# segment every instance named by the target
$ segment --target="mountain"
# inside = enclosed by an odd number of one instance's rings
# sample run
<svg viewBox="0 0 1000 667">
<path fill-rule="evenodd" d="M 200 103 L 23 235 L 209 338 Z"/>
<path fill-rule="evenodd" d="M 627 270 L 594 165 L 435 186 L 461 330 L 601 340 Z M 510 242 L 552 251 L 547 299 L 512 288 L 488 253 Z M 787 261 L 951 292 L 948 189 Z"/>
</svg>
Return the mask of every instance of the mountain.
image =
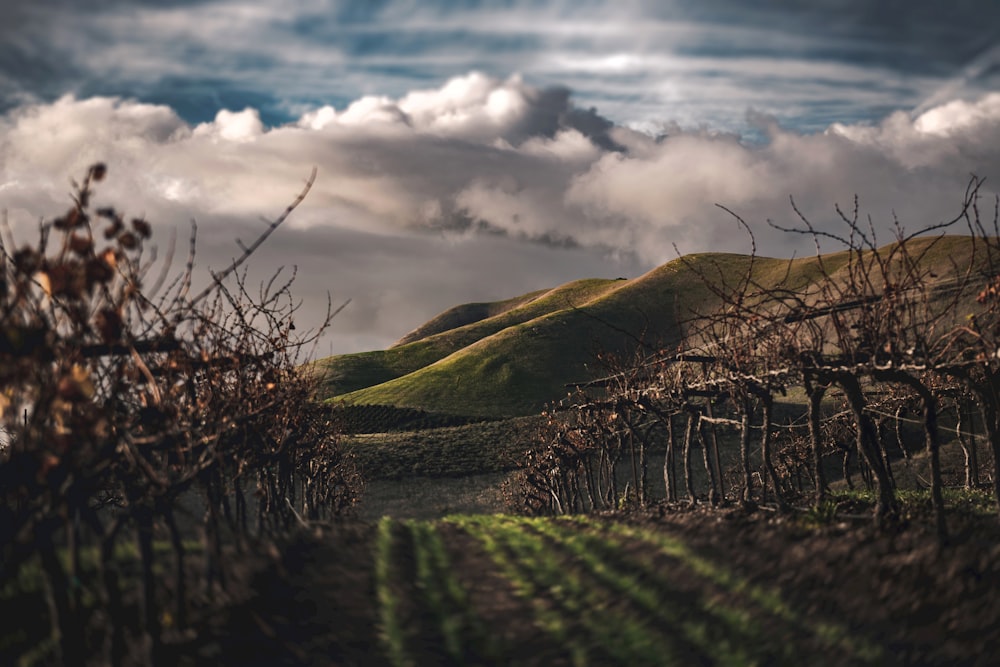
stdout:
<svg viewBox="0 0 1000 667">
<path fill-rule="evenodd" d="M 685 323 L 720 306 L 719 299 L 705 283 L 734 284 L 746 274 L 752 258 L 739 254 L 703 253 L 676 259 L 634 279 L 587 279 L 493 303 L 466 304 L 447 310 L 385 350 L 335 356 L 315 362 L 311 368 L 319 376 L 321 397 L 361 404 L 388 404 L 462 415 L 507 416 L 532 414 L 567 394 L 566 383 L 581 382 L 607 373 L 596 360 L 598 351 L 629 355 L 641 344 L 662 348 L 678 344 L 685 332 Z M 844 271 L 850 256 L 845 252 L 794 259 L 754 258 L 753 276 L 758 285 L 800 290 L 823 278 L 823 269 L 835 278 Z M 911 240 L 910 254 L 921 254 L 920 266 L 944 283 L 972 258 L 970 239 L 963 237 L 930 237 Z"/>
</svg>

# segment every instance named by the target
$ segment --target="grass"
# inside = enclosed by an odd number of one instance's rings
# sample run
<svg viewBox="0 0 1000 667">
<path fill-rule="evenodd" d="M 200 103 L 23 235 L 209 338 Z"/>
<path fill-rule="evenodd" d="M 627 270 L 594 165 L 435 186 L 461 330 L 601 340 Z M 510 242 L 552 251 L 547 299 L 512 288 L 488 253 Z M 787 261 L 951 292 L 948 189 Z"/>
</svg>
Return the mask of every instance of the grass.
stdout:
<svg viewBox="0 0 1000 667">
<path fill-rule="evenodd" d="M 375 552 L 375 584 L 380 623 L 380 635 L 391 663 L 398 667 L 424 663 L 423 653 L 430 652 L 439 658 L 445 654 L 447 664 L 498 664 L 501 647 L 472 609 L 465 591 L 456 577 L 443 541 L 434 524 L 420 521 L 396 521 L 385 516 L 378 524 Z"/>
<path fill-rule="evenodd" d="M 497 517 L 483 516 L 476 517 L 470 516 L 452 518 L 454 522 L 478 540 L 504 576 L 508 578 L 520 595 L 530 600 L 535 614 L 537 624 L 568 649 L 574 665 L 587 665 L 590 649 L 583 636 L 571 631 L 570 619 L 564 611 L 548 603 L 544 595 L 544 583 L 536 581 L 531 575 L 531 560 L 518 552 L 517 532 L 498 530 L 502 526 Z M 551 585 L 548 590 L 559 596 L 566 587 Z"/>
<path fill-rule="evenodd" d="M 380 622 L 380 633 L 387 650 L 391 662 L 398 667 L 413 664 L 409 659 L 405 645 L 404 632 L 399 610 L 401 601 L 393 582 L 399 576 L 393 565 L 393 521 L 388 517 L 384 517 L 379 523 L 376 541 L 375 556 L 375 583 Z"/>
<path fill-rule="evenodd" d="M 718 307 L 719 301 L 705 282 L 735 286 L 749 269 L 749 257 L 737 254 L 703 253 L 677 259 L 632 280 L 589 280 L 573 282 L 538 296 L 534 293 L 497 304 L 470 304 L 464 309 L 484 316 L 443 314 L 415 333 L 413 341 L 381 351 L 334 357 L 316 362 L 312 368 L 325 377 L 324 395 L 360 404 L 390 404 L 451 414 L 499 417 L 538 413 L 545 404 L 565 397 L 568 383 L 582 382 L 605 373 L 594 361 L 596 351 L 608 351 L 629 356 L 639 338 L 652 345 L 672 346 L 686 334 L 687 322 Z M 781 285 L 792 290 L 805 290 L 822 278 L 821 264 L 815 256 L 789 260 L 756 257 L 753 280 L 762 287 Z M 956 272 L 951 262 L 969 254 L 969 240 L 961 237 L 914 239 L 911 253 L 925 252 L 922 266 L 945 280 Z M 823 265 L 835 280 L 845 274 L 849 257 L 845 251 L 823 256 Z M 454 327 L 469 318 L 476 320 Z"/>
<path fill-rule="evenodd" d="M 463 612 L 467 608 L 464 592 L 453 578 L 447 575 L 447 559 L 439 537 L 433 527 L 425 523 L 409 522 L 406 525 L 411 532 L 416 560 L 417 587 L 424 591 L 428 606 L 443 635 L 445 647 L 449 655 L 458 660 L 463 656 L 462 646 Z"/>
<path fill-rule="evenodd" d="M 435 621 L 441 632 L 447 653 L 459 664 L 477 663 L 483 660 L 493 663 L 498 662 L 503 651 L 498 639 L 491 634 L 471 608 L 467 595 L 451 568 L 443 540 L 433 524 L 419 521 L 409 521 L 405 523 L 413 538 L 417 576 L 417 588 L 422 592 Z"/>
<path fill-rule="evenodd" d="M 890 664 L 919 656 L 926 647 L 917 630 L 900 644 L 878 623 L 864 626 L 855 606 L 840 607 L 843 596 L 812 595 L 818 587 L 800 588 L 811 576 L 783 580 L 785 589 L 769 584 L 775 575 L 768 549 L 797 550 L 802 531 L 771 534 L 762 520 L 754 533 L 728 540 L 705 540 L 701 520 L 714 524 L 710 516 L 690 516 L 696 523 L 666 524 L 637 515 L 630 519 L 584 516 L 550 518 L 482 515 L 453 515 L 438 521 L 382 519 L 351 554 L 349 570 L 327 570 L 327 564 L 339 562 L 339 551 L 327 552 L 320 570 L 304 571 L 301 586 L 324 586 L 316 574 L 355 581 L 347 588 L 359 597 L 333 595 L 324 613 L 314 612 L 312 627 L 333 637 L 300 639 L 297 665 L 307 655 L 337 660 L 335 652 L 318 653 L 321 646 L 340 646 L 358 639 L 358 627 L 344 628 L 344 619 L 361 609 L 372 634 L 362 644 L 367 662 L 400 666 L 424 664 L 546 664 L 564 657 L 574 664 L 686 665 L 818 664 Z M 936 623 L 934 597 L 955 584 L 946 573 L 934 580 L 933 589 L 912 588 L 929 562 L 903 564 L 894 553 L 868 569 L 836 559 L 816 564 L 817 548 L 827 549 L 829 542 L 811 543 L 795 561 L 816 573 L 833 566 L 836 582 L 857 573 L 904 596 L 894 610 L 886 606 L 887 621 L 906 629 L 911 622 Z M 0 648 L 3 664 L 51 663 L 54 648 L 44 637 L 8 631 Z M 980 613 L 991 597 L 987 587 L 962 612 L 979 616 L 978 633 L 989 632 L 991 617 Z M 944 558 L 962 557 L 958 564 L 983 561 L 979 541 Z M 259 602 L 251 626 L 289 612 Z M 869 594 L 867 578 L 846 592 L 852 602 Z M 8 611 L 5 618 L 24 618 L 34 610 L 26 606 Z M 734 549 L 756 550 L 760 559 L 739 559 Z M 869 602 L 877 607 L 888 601 L 882 588 Z M 314 598 L 283 593 L 294 606 Z M 894 566 L 901 579 L 896 583 L 883 567 Z M 844 539 L 870 540 L 871 536 L 855 535 Z M 246 640 L 246 627 L 233 638 Z M 845 498 L 863 499 L 863 494 L 844 494 Z M 901 602 L 918 603 L 910 612 Z"/>
<path fill-rule="evenodd" d="M 571 557 L 585 568 L 618 598 L 628 600 L 641 609 L 646 618 L 662 620 L 666 626 L 680 630 L 667 638 L 674 638 L 674 644 L 687 644 L 698 652 L 709 656 L 716 665 L 745 665 L 754 661 L 747 651 L 751 642 L 759 636 L 759 628 L 751 620 L 749 614 L 740 610 L 711 605 L 708 600 L 699 600 L 699 609 L 683 611 L 670 599 L 680 596 L 650 562 L 637 563 L 626 558 L 618 541 L 608 536 L 545 520 L 531 520 L 524 524 L 550 538 Z M 670 652 L 679 661 L 692 653 L 691 648 L 681 649 L 671 645 Z M 733 643 L 733 639 L 741 639 L 740 643 Z M 712 632 L 713 628 L 725 633 Z"/>
<path fill-rule="evenodd" d="M 567 393 L 566 382 L 589 379 L 594 373 L 586 367 L 598 349 L 613 346 L 620 334 L 607 327 L 591 336 L 601 325 L 575 307 L 587 298 L 594 299 L 595 293 L 624 285 L 627 281 L 597 281 L 592 288 L 566 288 L 539 301 L 548 307 L 531 318 L 521 321 L 516 310 L 477 325 L 477 335 L 465 342 L 465 328 L 444 334 L 453 343 L 460 341 L 466 343 L 437 361 L 389 381 L 336 397 L 351 403 L 378 403 L 421 408 L 443 413 L 500 417 L 537 413 L 546 402 L 563 397 Z M 412 345 L 430 344 L 437 339 L 432 338 Z M 488 330 L 490 335 L 478 336 Z"/>
<path fill-rule="evenodd" d="M 356 459 L 361 467 L 366 480 L 398 479 L 408 477 L 461 477 L 478 474 L 502 472 L 515 467 L 516 458 L 523 452 L 531 433 L 542 417 L 533 416 L 416 431 L 364 434 L 346 437 L 343 445 Z"/>
<path fill-rule="evenodd" d="M 979 489 L 967 489 L 963 487 L 943 487 L 942 492 L 947 513 L 956 512 L 966 515 L 985 517 L 995 516 L 997 512 L 996 498 L 990 491 Z M 896 490 L 895 495 L 902 517 L 929 516 L 933 510 L 929 489 L 905 489 L 901 488 Z M 873 508 L 878 498 L 874 490 L 856 488 L 832 490 L 827 503 L 838 506 Z"/>
<path fill-rule="evenodd" d="M 597 523 L 592 519 L 581 517 L 575 521 L 588 525 L 598 525 L 613 533 L 626 537 L 639 539 L 656 546 L 663 553 L 681 561 L 699 576 L 739 596 L 745 597 L 781 621 L 791 626 L 803 628 L 826 644 L 830 650 L 844 650 L 857 661 L 876 665 L 881 657 L 881 649 L 862 638 L 857 637 L 845 626 L 832 619 L 819 621 L 803 618 L 786 604 L 778 590 L 753 584 L 734 574 L 721 565 L 696 553 L 679 540 L 658 532 L 620 523 Z"/>
<path fill-rule="evenodd" d="M 494 334 L 575 304 L 586 302 L 598 294 L 617 285 L 619 281 L 598 279 L 576 281 L 555 289 L 536 292 L 495 304 L 481 304 L 485 313 L 496 312 L 494 315 L 455 327 L 449 327 L 442 322 L 455 320 L 450 310 L 421 327 L 428 335 L 416 333 L 412 341 L 382 350 L 335 356 L 309 364 L 308 370 L 320 377 L 320 391 L 324 397 L 335 397 L 390 381 L 417 371 Z M 512 302 L 517 303 L 516 307 L 504 308 Z M 469 304 L 452 310 L 468 308 Z"/>
<path fill-rule="evenodd" d="M 543 289 L 516 297 L 496 302 L 480 302 L 459 305 L 451 308 L 422 325 L 402 338 L 392 347 L 398 347 L 466 326 L 476 324 L 484 320 L 502 315 L 510 311 L 527 305 L 543 297 L 551 291 Z"/>
<path fill-rule="evenodd" d="M 568 392 L 567 383 L 585 381 L 606 372 L 594 364 L 595 353 L 604 350 L 624 350 L 635 343 L 628 341 L 623 349 L 621 329 L 641 332 L 650 316 L 655 327 L 649 336 L 656 337 L 656 331 L 672 328 L 673 316 L 663 308 L 662 295 L 656 296 L 656 281 L 640 278 L 633 281 L 602 281 L 601 289 L 597 294 L 583 290 L 567 291 L 557 309 L 526 321 L 511 323 L 487 337 L 481 338 L 438 361 L 402 377 L 338 397 L 348 402 L 390 404 L 463 415 L 514 416 L 538 413 L 547 402 L 563 398 Z"/>
<path fill-rule="evenodd" d="M 477 515 L 446 518 L 478 540 L 498 569 L 531 604 L 538 624 L 569 650 L 575 664 L 609 661 L 619 664 L 687 664 L 704 660 L 719 665 L 797 664 L 796 646 L 806 638 L 824 647 L 827 659 L 848 664 L 878 664 L 882 658 L 881 649 L 837 620 L 803 616 L 786 603 L 778 590 L 754 584 L 736 575 L 719 562 L 699 555 L 679 538 L 653 529 L 586 517 L 530 518 L 502 515 Z M 677 565 L 664 564 L 663 556 Z"/>
</svg>

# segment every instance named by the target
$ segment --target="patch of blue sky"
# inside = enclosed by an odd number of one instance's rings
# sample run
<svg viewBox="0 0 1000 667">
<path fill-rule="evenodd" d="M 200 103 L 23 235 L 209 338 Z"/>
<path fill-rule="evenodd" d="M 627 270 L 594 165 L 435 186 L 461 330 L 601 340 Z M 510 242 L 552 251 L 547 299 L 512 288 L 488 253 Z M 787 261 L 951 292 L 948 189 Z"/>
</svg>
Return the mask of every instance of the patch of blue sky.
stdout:
<svg viewBox="0 0 1000 667">
<path fill-rule="evenodd" d="M 14 93 L 0 105 L 9 109 L 20 87 L 46 100 L 68 91 L 80 94 L 115 94 L 171 104 L 189 122 L 209 121 L 220 108 L 258 107 L 266 124 L 290 120 L 303 109 L 330 104 L 340 109 L 364 94 L 399 97 L 416 88 L 435 88 L 450 78 L 476 69 L 501 79 L 518 72 L 532 85 L 567 85 L 581 106 L 594 107 L 617 123 L 645 123 L 656 117 L 692 124 L 721 122 L 724 130 L 740 126 L 748 106 L 788 119 L 793 110 L 814 114 L 796 120 L 798 128 L 820 127 L 830 114 L 817 115 L 817 100 L 842 108 L 857 106 L 851 117 L 877 114 L 885 108 L 915 106 L 930 98 L 969 61 L 995 42 L 996 31 L 985 26 L 994 10 L 985 8 L 983 25 L 941 20 L 945 10 L 918 1 L 901 13 L 898 1 L 874 8 L 864 2 L 749 5 L 731 0 L 609 3 L 532 0 L 497 2 L 462 0 L 297 1 L 281 11 L 256 2 L 196 2 L 181 11 L 159 1 L 139 4 L 160 7 L 154 14 L 106 3 L 106 22 L 81 18 L 78 30 L 67 32 L 65 22 L 53 35 L 74 34 L 74 41 L 59 40 L 61 60 L 46 59 L 47 50 L 9 40 L 0 49 L 0 65 Z M 989 67 L 951 87 L 973 93 L 997 89 L 998 74 Z M 975 14 L 968 2 L 954 1 L 959 17 Z M 103 56 L 101 43 L 115 47 Z"/>
<path fill-rule="evenodd" d="M 391 80 L 397 83 L 392 87 L 400 93 L 410 90 L 412 86 L 432 88 L 438 88 L 441 84 L 446 70 L 445 66 L 434 67 L 422 66 L 416 67 L 406 64 L 404 60 L 399 62 L 369 63 L 360 68 L 359 71 L 377 77 L 381 80 Z M 348 103 L 354 100 L 344 100 Z"/>
<path fill-rule="evenodd" d="M 286 108 L 283 99 L 259 90 L 240 86 L 225 78 L 205 79 L 167 77 L 154 82 L 149 82 L 138 88 L 135 84 L 94 81 L 85 82 L 75 94 L 80 98 L 95 96 L 113 96 L 127 99 L 136 98 L 148 103 L 168 106 L 187 122 L 192 125 L 213 120 L 218 112 L 223 109 L 238 111 L 248 107 L 258 110 L 263 124 L 270 127 L 282 125 L 298 118 Z"/>
</svg>

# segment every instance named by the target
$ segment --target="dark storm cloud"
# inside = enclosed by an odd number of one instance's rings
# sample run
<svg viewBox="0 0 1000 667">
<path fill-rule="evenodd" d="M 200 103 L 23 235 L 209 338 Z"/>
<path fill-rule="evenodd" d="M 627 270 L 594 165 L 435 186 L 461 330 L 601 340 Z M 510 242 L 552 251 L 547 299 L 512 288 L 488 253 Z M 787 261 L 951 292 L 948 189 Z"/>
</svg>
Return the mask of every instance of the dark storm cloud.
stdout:
<svg viewBox="0 0 1000 667">
<path fill-rule="evenodd" d="M 550 87 L 539 91 L 532 103 L 532 113 L 513 126 L 506 139 L 512 143 L 518 144 L 532 137 L 554 138 L 558 131 L 570 129 L 578 131 L 596 145 L 607 150 L 622 150 L 622 147 L 614 142 L 609 133 L 613 127 L 613 123 L 599 114 L 596 109 L 580 109 L 570 103 L 571 91 L 564 87 Z"/>
</svg>

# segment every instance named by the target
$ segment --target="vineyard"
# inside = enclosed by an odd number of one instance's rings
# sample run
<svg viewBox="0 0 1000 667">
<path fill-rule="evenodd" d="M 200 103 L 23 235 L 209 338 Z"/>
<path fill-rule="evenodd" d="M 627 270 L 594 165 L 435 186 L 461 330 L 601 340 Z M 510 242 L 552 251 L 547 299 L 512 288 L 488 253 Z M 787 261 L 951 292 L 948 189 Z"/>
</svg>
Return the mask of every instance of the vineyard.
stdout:
<svg viewBox="0 0 1000 667">
<path fill-rule="evenodd" d="M 853 211 L 837 210 L 844 233 L 821 230 L 797 210 L 799 227 L 772 226 L 785 233 L 811 238 L 817 249 L 816 257 L 784 261 L 757 257 L 752 228 L 735 213 L 753 248 L 750 256 L 687 256 L 679 261 L 722 306 L 677 319 L 684 337 L 671 347 L 657 347 L 638 339 L 633 356 L 603 355 L 608 376 L 577 385 L 575 394 L 547 411 L 548 422 L 524 461 L 523 508 L 530 513 L 558 514 L 617 509 L 624 501 L 641 506 L 649 503 L 648 453 L 665 441 L 662 487 L 671 502 L 685 496 L 692 505 L 706 499 L 713 506 L 737 501 L 745 510 L 764 504 L 784 514 L 807 495 L 817 509 L 830 491 L 830 459 L 841 453 L 843 481 L 852 489 L 855 471 L 878 497 L 872 514 L 876 525 L 891 529 L 899 515 L 899 485 L 893 467 L 900 458 L 910 467 L 917 442 L 923 441 L 917 487 L 929 490 L 940 545 L 949 542 L 941 452 L 951 430 L 965 455 L 964 488 L 990 484 L 1000 509 L 1000 245 L 1000 200 L 994 198 L 991 214 L 980 208 L 980 179 L 972 178 L 960 211 L 954 218 L 907 233 L 897 222 L 894 241 L 880 247 L 873 228 L 863 223 L 856 200 Z M 737 437 L 738 461 L 729 467 L 720 448 L 721 431 Z M 785 423 L 778 422 L 778 407 L 791 393 L 800 397 L 800 410 Z M 623 490 L 616 473 L 622 460 L 630 463 L 633 475 Z M 839 243 L 847 250 L 827 255 L 818 252 L 822 241 Z M 969 236 L 947 236 L 951 229 L 967 229 Z M 920 427 L 917 435 L 905 433 L 908 424 Z M 701 481 L 695 479 L 694 468 L 705 470 Z"/>
<path fill-rule="evenodd" d="M 689 256 L 678 260 L 701 292 L 714 295 L 718 308 L 676 316 L 676 341 L 654 345 L 635 336 L 632 355 L 599 354 L 607 375 L 583 383 L 539 416 L 489 421 L 376 405 L 333 410 L 317 401 L 316 378 L 303 372 L 298 356 L 320 333 L 296 333 L 291 282 L 278 275 L 252 292 L 240 267 L 307 195 L 312 179 L 289 207 L 200 291 L 194 285 L 195 227 L 185 267 L 174 278 L 149 255 L 150 223 L 90 202 L 107 168 L 92 165 L 64 216 L 40 224 L 37 243 L 6 247 L 0 262 L 0 614 L 27 619 L 0 629 L 0 664 L 337 664 L 728 664 L 989 664 L 995 655 L 1000 609 L 995 603 L 1000 571 L 1000 200 L 994 198 L 992 215 L 979 213 L 979 179 L 972 180 L 958 216 L 881 246 L 857 215 L 840 212 L 845 236 L 819 231 L 802 216 L 802 227 L 785 229 L 816 241 L 817 257 L 785 261 L 750 256 Z M 390 485 L 404 479 L 426 485 L 422 512 L 358 521 L 357 506 L 366 481 Z M 509 514 L 474 514 L 443 501 L 441 479 L 505 471 L 494 489 Z M 826 256 L 818 252 L 820 239 L 837 241 L 848 249 Z"/>
<path fill-rule="evenodd" d="M 5 619 L 20 618 L 0 631 L 0 663 L 113 664 L 170 664 L 172 648 L 183 644 L 197 618 L 239 594 L 241 564 L 272 538 L 300 527 L 306 521 L 330 520 L 352 507 L 362 487 L 358 473 L 325 409 L 310 399 L 314 389 L 298 370 L 299 355 L 314 342 L 333 314 L 329 311 L 320 329 L 296 334 L 292 279 L 277 273 L 257 290 L 248 288 L 244 263 L 307 195 L 314 173 L 298 197 L 226 267 L 212 272 L 207 285 L 200 285 L 194 266 L 197 227 L 192 223 L 186 263 L 176 272 L 168 258 L 157 262 L 150 222 L 92 202 L 97 184 L 105 179 L 107 166 L 95 163 L 73 190 L 71 207 L 60 217 L 40 222 L 35 243 L 18 243 L 8 228 L 0 245 L 0 594 Z"/>
</svg>

